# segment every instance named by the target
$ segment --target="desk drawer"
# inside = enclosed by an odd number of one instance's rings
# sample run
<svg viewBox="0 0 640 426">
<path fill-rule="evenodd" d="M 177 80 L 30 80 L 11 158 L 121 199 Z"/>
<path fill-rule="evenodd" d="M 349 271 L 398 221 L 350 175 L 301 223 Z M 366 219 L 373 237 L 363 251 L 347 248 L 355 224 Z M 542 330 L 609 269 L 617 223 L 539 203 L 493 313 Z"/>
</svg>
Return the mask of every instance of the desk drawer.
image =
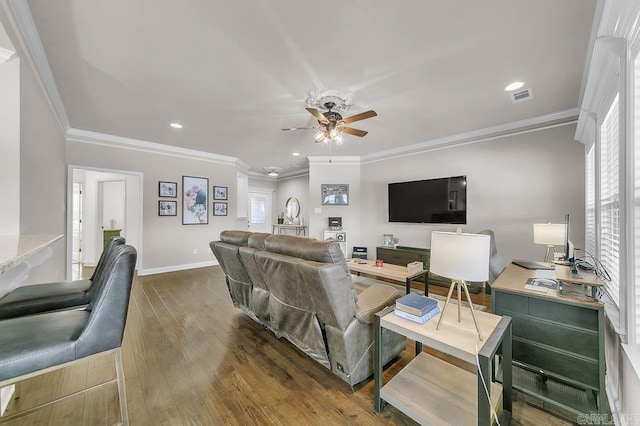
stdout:
<svg viewBox="0 0 640 426">
<path fill-rule="evenodd" d="M 587 386 L 594 388 L 598 388 L 599 384 L 599 367 L 597 362 L 578 357 L 548 347 L 544 347 L 529 341 L 514 337 L 513 340 L 513 359 L 549 373 L 585 384 Z"/>
<path fill-rule="evenodd" d="M 499 291 L 495 291 L 494 308 L 494 313 L 501 314 L 519 313 L 533 317 L 594 331 L 598 332 L 598 318 L 599 314 L 598 310 L 559 302 L 554 300 L 545 300 L 541 298 L 513 294 Z"/>
<path fill-rule="evenodd" d="M 539 343 L 573 353 L 580 354 L 581 356 L 597 360 L 599 355 L 598 338 L 598 334 L 595 332 L 566 327 L 564 325 L 540 320 L 533 318 L 527 318 L 512 314 L 512 325 L 513 335 L 530 341 Z"/>
</svg>

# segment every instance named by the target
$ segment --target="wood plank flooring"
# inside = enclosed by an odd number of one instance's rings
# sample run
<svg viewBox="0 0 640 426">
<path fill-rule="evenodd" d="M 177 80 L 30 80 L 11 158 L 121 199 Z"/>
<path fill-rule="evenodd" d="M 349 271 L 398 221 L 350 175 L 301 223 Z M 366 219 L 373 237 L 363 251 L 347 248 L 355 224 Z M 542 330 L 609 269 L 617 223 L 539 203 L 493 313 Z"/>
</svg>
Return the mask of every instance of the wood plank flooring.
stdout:
<svg viewBox="0 0 640 426">
<path fill-rule="evenodd" d="M 413 421 L 389 405 L 381 414 L 373 410 L 373 380 L 366 381 L 354 390 L 327 370 L 283 339 L 279 340 L 274 335 L 233 307 L 219 266 L 135 278 L 123 348 L 126 388 L 130 425 L 414 425 Z M 115 377 L 113 356 L 104 356 L 84 361 L 68 368 L 22 382 L 20 398 L 10 404 L 8 412 L 13 412 Z M 81 397 L 74 398 L 8 423 L 12 425 L 111 425 L 119 421 L 118 394 L 114 383 Z M 512 425 L 565 425 L 570 423 L 524 402 L 515 395 Z M 412 359 L 413 343 L 409 342 L 401 357 L 384 371 L 386 381 Z M 475 303 L 488 303 L 490 296 L 472 295 Z"/>
</svg>

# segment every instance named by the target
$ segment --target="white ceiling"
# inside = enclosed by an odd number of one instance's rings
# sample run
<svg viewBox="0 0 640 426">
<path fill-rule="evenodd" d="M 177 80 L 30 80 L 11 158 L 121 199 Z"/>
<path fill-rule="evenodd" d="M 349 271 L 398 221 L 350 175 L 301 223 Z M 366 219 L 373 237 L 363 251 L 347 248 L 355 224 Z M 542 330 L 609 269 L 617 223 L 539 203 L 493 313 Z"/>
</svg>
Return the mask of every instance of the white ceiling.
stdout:
<svg viewBox="0 0 640 426">
<path fill-rule="evenodd" d="M 315 119 L 303 109 L 310 90 L 330 89 L 353 92 L 353 104 L 344 117 L 373 108 L 379 115 L 352 125 L 370 133 L 363 138 L 346 135 L 344 145 L 332 148 L 331 155 L 369 155 L 538 117 L 552 116 L 578 107 L 596 0 L 483 0 L 439 1 L 410 0 L 388 1 L 350 0 L 317 2 L 286 0 L 213 1 L 209 0 L 27 0 L 71 127 L 79 129 L 236 157 L 250 165 L 252 171 L 261 171 L 263 166 L 281 166 L 287 172 L 307 167 L 306 156 L 329 156 L 329 147 L 313 144 L 313 131 L 282 132 L 281 128 L 315 125 Z M 504 87 L 517 79 L 533 90 L 533 100 L 514 105 Z M 172 120 L 185 126 L 181 131 L 168 127 Z"/>
</svg>

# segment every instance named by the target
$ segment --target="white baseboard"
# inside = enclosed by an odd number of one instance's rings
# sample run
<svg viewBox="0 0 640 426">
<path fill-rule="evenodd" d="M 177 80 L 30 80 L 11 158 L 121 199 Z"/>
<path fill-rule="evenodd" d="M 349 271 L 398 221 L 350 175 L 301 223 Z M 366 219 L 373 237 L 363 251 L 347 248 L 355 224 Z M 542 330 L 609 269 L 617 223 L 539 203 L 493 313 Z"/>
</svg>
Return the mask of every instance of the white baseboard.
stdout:
<svg viewBox="0 0 640 426">
<path fill-rule="evenodd" d="M 216 259 L 212 261 L 209 261 L 189 264 L 175 265 L 163 267 L 156 268 L 142 269 L 138 269 L 137 274 L 139 276 L 151 275 L 156 274 L 171 272 L 207 267 L 211 266 L 215 266 L 219 264 Z"/>
</svg>

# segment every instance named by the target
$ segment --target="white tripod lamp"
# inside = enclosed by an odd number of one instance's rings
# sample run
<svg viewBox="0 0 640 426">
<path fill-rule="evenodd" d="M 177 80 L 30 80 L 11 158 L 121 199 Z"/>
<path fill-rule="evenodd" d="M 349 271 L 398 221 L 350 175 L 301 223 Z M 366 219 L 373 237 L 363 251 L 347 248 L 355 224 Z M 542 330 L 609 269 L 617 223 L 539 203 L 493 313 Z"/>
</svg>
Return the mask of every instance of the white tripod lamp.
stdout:
<svg viewBox="0 0 640 426">
<path fill-rule="evenodd" d="M 466 281 L 483 282 L 489 280 L 490 240 L 490 236 L 482 234 L 471 234 L 461 233 L 459 228 L 457 232 L 432 232 L 430 260 L 430 271 L 435 274 L 450 278 L 452 281 L 445 304 L 436 328 L 439 329 L 453 292 L 454 287 L 458 286 L 458 322 L 461 322 L 461 293 L 464 289 L 479 338 L 483 339 L 467 287 Z"/>
<path fill-rule="evenodd" d="M 555 246 L 565 244 L 566 224 L 556 224 L 548 223 L 546 224 L 534 224 L 533 234 L 534 232 L 534 244 L 540 244 L 547 246 L 544 262 L 549 262 L 553 261 L 553 254 L 555 251 Z"/>
</svg>

